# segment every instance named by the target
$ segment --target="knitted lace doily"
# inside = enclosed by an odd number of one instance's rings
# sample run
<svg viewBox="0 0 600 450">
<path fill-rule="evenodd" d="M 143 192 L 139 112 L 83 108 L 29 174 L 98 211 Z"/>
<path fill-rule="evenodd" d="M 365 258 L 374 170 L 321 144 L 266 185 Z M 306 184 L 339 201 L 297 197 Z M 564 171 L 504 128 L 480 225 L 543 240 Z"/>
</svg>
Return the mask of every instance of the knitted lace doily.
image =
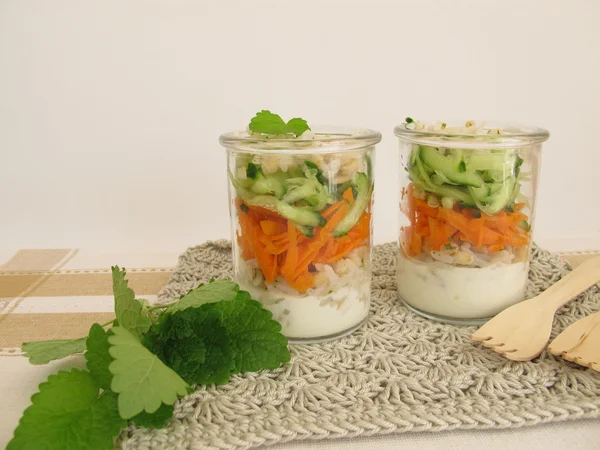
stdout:
<svg viewBox="0 0 600 450">
<path fill-rule="evenodd" d="M 291 346 L 292 361 L 280 369 L 236 376 L 225 386 L 201 388 L 176 403 L 175 415 L 167 428 L 159 430 L 129 428 L 121 435 L 120 446 L 127 449 L 242 449 L 298 439 L 319 439 L 413 431 L 517 427 L 570 419 L 599 417 L 600 413 L 600 374 L 544 353 L 532 362 L 512 362 L 489 350 L 472 343 L 468 338 L 476 327 L 460 327 L 429 321 L 410 312 L 397 298 L 395 283 L 396 244 L 384 244 L 374 248 L 371 316 L 366 324 L 349 337 L 318 345 Z M 204 280 L 231 276 L 231 250 L 229 241 L 214 241 L 188 249 L 180 258 L 177 268 L 159 296 L 159 301 L 172 301 Z M 569 265 L 551 253 L 534 248 L 527 295 L 536 295 L 566 274 Z M 561 309 L 555 320 L 553 337 L 575 320 L 600 309 L 600 288 L 595 286 Z"/>
</svg>

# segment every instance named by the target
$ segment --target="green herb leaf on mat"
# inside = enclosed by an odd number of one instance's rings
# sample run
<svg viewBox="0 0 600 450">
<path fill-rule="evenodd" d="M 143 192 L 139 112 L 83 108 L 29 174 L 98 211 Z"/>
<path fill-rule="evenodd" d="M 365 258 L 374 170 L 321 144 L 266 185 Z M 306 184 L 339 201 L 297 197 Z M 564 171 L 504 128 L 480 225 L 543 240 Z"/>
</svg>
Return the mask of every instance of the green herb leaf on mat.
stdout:
<svg viewBox="0 0 600 450">
<path fill-rule="evenodd" d="M 192 307 L 198 307 L 204 304 L 225 301 L 233 300 L 236 296 L 239 290 L 239 286 L 231 281 L 226 279 L 208 282 L 208 284 L 204 284 L 182 296 L 179 300 L 168 307 L 166 313 L 172 313 Z"/>
<path fill-rule="evenodd" d="M 171 367 L 186 381 L 191 384 L 226 384 L 235 367 L 235 355 L 233 346 L 225 328 L 221 323 L 221 314 L 213 309 L 214 304 L 205 304 L 198 308 L 188 308 L 170 315 L 165 315 L 159 324 L 151 328 L 148 334 L 149 347 L 163 362 Z"/>
<path fill-rule="evenodd" d="M 150 318 L 142 314 L 142 303 L 135 299 L 134 291 L 128 287 L 128 282 L 125 278 L 126 273 L 125 270 L 120 270 L 118 266 L 112 266 L 113 293 L 115 300 L 115 313 L 119 325 L 139 336 L 147 331 L 151 325 Z"/>
<path fill-rule="evenodd" d="M 293 118 L 286 123 L 280 116 L 267 110 L 262 110 L 255 115 L 251 120 L 248 128 L 253 132 L 272 135 L 285 134 L 292 134 L 296 136 L 299 136 L 310 128 L 305 120 L 300 118 Z"/>
<path fill-rule="evenodd" d="M 49 376 L 48 380 L 39 386 L 39 392 L 32 396 L 32 405 L 26 409 L 14 433 L 14 437 L 7 446 L 7 450 L 30 449 L 60 450 L 99 449 L 113 450 L 115 438 L 127 424 L 119 415 L 117 407 L 117 396 L 111 392 L 104 392 L 99 395 L 99 389 L 88 372 L 74 369 Z"/>
<path fill-rule="evenodd" d="M 263 369 L 276 369 L 283 363 L 290 361 L 290 356 L 287 339 L 281 334 L 281 325 L 272 318 L 272 313 L 263 307 L 259 302 L 252 300 L 249 293 L 241 290 L 234 301 L 216 303 L 211 307 L 222 314 L 222 322 L 232 340 L 235 351 L 235 373 L 257 371 Z"/>
<path fill-rule="evenodd" d="M 86 337 L 77 339 L 67 340 L 32 341 L 23 343 L 22 350 L 29 359 L 30 363 L 36 365 L 46 364 L 53 360 L 61 359 L 71 355 L 85 352 L 86 348 Z"/>
<path fill-rule="evenodd" d="M 112 374 L 109 370 L 109 366 L 112 360 L 109 351 L 110 345 L 108 339 L 108 334 L 101 325 L 94 323 L 90 329 L 87 341 L 87 351 L 85 357 L 87 361 L 86 366 L 97 385 L 103 389 L 110 389 Z"/>
<path fill-rule="evenodd" d="M 174 408 L 172 405 L 161 404 L 158 410 L 154 414 L 149 414 L 144 411 L 133 417 L 131 420 L 135 425 L 140 427 L 160 429 L 165 427 L 167 423 L 173 416 Z"/>
<path fill-rule="evenodd" d="M 76 353 L 85 353 L 87 371 L 77 370 L 59 372 L 40 385 L 40 392 L 32 396 L 32 404 L 25 412 L 8 446 L 9 450 L 27 449 L 72 450 L 83 448 L 94 450 L 112 449 L 116 437 L 129 420 L 138 427 L 163 428 L 173 415 L 175 399 L 188 393 L 190 384 L 222 384 L 227 382 L 232 374 L 247 371 L 275 368 L 290 358 L 286 338 L 281 335 L 281 328 L 268 311 L 230 280 L 213 280 L 192 290 L 170 305 L 149 306 L 144 300 L 137 300 L 125 277 L 125 271 L 115 266 L 112 270 L 116 319 L 103 325 L 93 324 L 86 338 L 24 343 L 23 348 L 32 364 L 42 364 Z M 112 328 L 104 330 L 112 322 Z"/>
<path fill-rule="evenodd" d="M 151 414 L 158 410 L 162 403 L 172 405 L 178 397 L 187 393 L 189 386 L 171 369 L 163 364 L 158 358 L 142 345 L 132 333 L 120 326 L 111 328 L 113 335 L 108 338 L 111 345 L 109 352 L 114 359 L 108 368 L 113 375 L 111 386 L 112 391 L 119 393 L 118 405 L 120 416 L 128 420 L 143 411 Z"/>
</svg>

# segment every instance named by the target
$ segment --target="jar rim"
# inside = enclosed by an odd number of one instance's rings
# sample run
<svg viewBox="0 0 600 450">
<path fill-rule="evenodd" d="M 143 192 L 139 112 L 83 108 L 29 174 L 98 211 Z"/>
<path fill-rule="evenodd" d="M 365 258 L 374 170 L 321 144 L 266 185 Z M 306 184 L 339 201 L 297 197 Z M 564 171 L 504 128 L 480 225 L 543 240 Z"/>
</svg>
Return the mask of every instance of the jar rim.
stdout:
<svg viewBox="0 0 600 450">
<path fill-rule="evenodd" d="M 484 130 L 502 129 L 504 134 L 484 134 L 450 133 L 443 130 L 438 131 L 420 130 L 407 128 L 408 123 L 404 122 L 394 128 L 394 134 L 400 139 L 414 143 L 424 145 L 472 148 L 516 148 L 545 142 L 550 135 L 547 129 L 508 122 L 489 120 L 475 120 L 475 123 L 485 122 Z M 464 125 L 465 121 L 454 120 L 445 122 L 453 126 Z M 437 121 L 421 121 L 426 124 L 435 124 Z"/>
<path fill-rule="evenodd" d="M 359 150 L 370 147 L 380 142 L 382 137 L 381 133 L 374 130 L 361 128 L 328 126 L 316 126 L 311 129 L 317 138 L 310 139 L 296 138 L 266 138 L 249 135 L 247 131 L 235 131 L 222 134 L 219 138 L 219 142 L 229 151 L 240 152 L 288 154 L 319 153 L 334 153 Z"/>
</svg>

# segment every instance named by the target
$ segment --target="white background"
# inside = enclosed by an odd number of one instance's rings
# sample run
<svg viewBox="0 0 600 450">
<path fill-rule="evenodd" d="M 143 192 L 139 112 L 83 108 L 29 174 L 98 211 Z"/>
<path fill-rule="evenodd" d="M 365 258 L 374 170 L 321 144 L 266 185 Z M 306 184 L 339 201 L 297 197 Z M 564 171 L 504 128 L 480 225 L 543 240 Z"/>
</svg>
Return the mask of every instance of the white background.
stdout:
<svg viewBox="0 0 600 450">
<path fill-rule="evenodd" d="M 544 148 L 536 233 L 538 242 L 600 249 L 600 202 L 597 184 L 600 162 L 597 132 L 600 119 L 600 1 L 338 1 L 326 0 L 150 1 L 0 0 L 0 247 L 84 247 L 105 250 L 178 252 L 204 240 L 229 236 L 224 152 L 217 142 L 219 133 L 244 127 L 255 112 L 265 107 L 286 117 L 301 116 L 313 124 L 360 126 L 378 129 L 385 135 L 377 153 L 376 240 L 382 242 L 396 239 L 397 184 L 397 143 L 391 129 L 405 117 L 508 119 L 549 128 L 552 136 Z"/>
</svg>

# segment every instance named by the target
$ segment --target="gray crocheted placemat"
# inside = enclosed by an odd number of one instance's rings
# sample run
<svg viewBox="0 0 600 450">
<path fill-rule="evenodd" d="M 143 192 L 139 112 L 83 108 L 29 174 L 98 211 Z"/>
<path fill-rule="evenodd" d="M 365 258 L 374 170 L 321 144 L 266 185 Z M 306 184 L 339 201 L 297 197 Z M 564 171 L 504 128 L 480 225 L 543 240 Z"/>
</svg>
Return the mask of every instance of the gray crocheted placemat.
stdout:
<svg viewBox="0 0 600 450">
<path fill-rule="evenodd" d="M 598 417 L 600 413 L 600 374 L 554 357 L 545 352 L 533 362 L 512 362 L 471 342 L 468 337 L 476 328 L 447 325 L 426 320 L 410 312 L 397 300 L 395 284 L 395 243 L 375 247 L 373 267 L 373 300 L 370 318 L 364 326 L 349 337 L 323 344 L 291 347 L 292 362 L 277 370 L 236 376 L 225 386 L 202 388 L 177 403 L 174 418 L 166 429 L 152 430 L 129 428 L 122 437 L 121 446 L 128 449 L 242 449 L 298 439 L 320 439 L 412 431 L 516 427 L 570 419 Z M 216 241 L 189 249 L 180 257 L 178 265 L 167 285 L 159 295 L 159 301 L 172 301 L 204 280 L 231 276 L 230 242 Z M 553 254 L 535 248 L 531 265 L 529 295 L 536 295 L 569 271 L 569 265 Z M 600 309 L 600 290 L 597 285 L 563 308 L 556 317 L 553 337 L 575 320 Z"/>
</svg>

